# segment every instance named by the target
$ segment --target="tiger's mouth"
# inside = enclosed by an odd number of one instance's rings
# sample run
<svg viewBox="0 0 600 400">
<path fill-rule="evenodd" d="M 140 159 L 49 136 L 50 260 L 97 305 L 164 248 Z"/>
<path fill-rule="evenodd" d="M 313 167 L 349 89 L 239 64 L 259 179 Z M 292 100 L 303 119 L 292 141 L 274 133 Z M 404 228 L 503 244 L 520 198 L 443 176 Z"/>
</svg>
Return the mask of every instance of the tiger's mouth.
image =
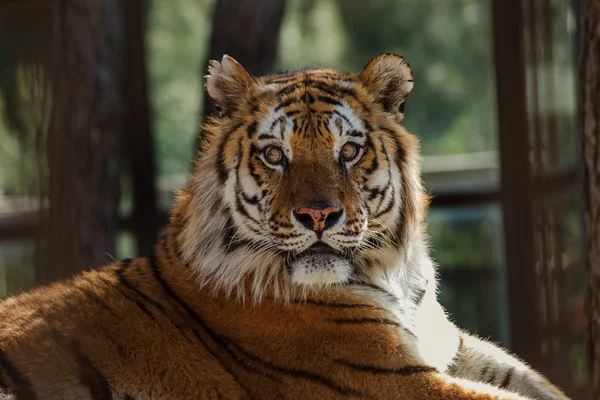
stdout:
<svg viewBox="0 0 600 400">
<path fill-rule="evenodd" d="M 344 283 L 350 278 L 352 269 L 350 261 L 343 252 L 337 250 L 322 242 L 317 242 L 303 252 L 294 255 L 290 258 L 289 267 L 291 271 L 291 276 L 294 283 L 302 285 L 319 286 Z"/>
<path fill-rule="evenodd" d="M 291 253 L 288 259 L 291 264 L 305 257 L 310 257 L 329 256 L 342 258 L 346 258 L 343 252 L 337 250 L 322 241 L 318 241 L 305 250 L 298 253 Z"/>
<path fill-rule="evenodd" d="M 341 257 L 343 256 L 343 253 L 335 249 L 323 242 L 319 241 L 300 254 L 326 254 L 337 255 Z"/>
</svg>

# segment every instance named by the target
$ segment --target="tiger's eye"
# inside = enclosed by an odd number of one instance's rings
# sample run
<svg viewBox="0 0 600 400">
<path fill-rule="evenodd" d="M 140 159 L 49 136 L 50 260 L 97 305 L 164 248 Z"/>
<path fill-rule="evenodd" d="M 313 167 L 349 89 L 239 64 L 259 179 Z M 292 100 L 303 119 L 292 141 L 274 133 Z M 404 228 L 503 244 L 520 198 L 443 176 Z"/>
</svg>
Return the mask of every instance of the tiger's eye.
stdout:
<svg viewBox="0 0 600 400">
<path fill-rule="evenodd" d="M 280 164 L 283 160 L 283 152 L 280 148 L 273 146 L 271 146 L 264 150 L 264 156 L 267 161 L 272 164 Z"/>
<path fill-rule="evenodd" d="M 357 157 L 359 153 L 359 146 L 353 143 L 346 143 L 346 145 L 345 143 L 341 149 L 340 154 L 340 155 L 343 161 L 350 161 Z"/>
</svg>

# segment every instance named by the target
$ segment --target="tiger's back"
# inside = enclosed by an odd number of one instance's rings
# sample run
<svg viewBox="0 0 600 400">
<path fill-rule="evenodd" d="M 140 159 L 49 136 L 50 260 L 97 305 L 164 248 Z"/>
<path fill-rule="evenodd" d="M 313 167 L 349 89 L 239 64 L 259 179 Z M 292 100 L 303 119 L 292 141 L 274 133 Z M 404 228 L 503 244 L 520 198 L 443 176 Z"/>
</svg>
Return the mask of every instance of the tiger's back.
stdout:
<svg viewBox="0 0 600 400">
<path fill-rule="evenodd" d="M 63 282 L 6 300 L 0 304 L 0 392 L 12 393 L 16 399 L 74 399 L 165 398 L 220 398 L 240 399 L 245 397 L 244 392 L 213 355 L 194 336 L 194 331 L 177 306 L 161 288 L 159 282 L 152 279 L 149 260 L 137 259 L 133 261 L 119 262 L 81 275 L 70 281 Z"/>
</svg>

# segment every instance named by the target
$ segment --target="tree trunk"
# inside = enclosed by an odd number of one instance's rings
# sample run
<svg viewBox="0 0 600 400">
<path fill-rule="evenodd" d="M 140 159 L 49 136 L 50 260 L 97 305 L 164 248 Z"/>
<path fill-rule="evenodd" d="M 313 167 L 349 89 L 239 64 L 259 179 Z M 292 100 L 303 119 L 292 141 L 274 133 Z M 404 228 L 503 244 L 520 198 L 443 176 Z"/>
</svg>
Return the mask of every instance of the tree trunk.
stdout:
<svg viewBox="0 0 600 400">
<path fill-rule="evenodd" d="M 55 9 L 56 27 L 55 54 L 57 61 L 54 82 L 53 106 L 46 148 L 49 173 L 48 197 L 49 209 L 43 219 L 42 242 L 39 247 L 37 268 L 39 282 L 44 283 L 67 277 L 78 271 L 107 263 L 114 254 L 119 186 L 119 142 L 123 134 L 120 124 L 121 97 L 120 66 L 121 17 L 119 0 L 57 0 Z"/>
<path fill-rule="evenodd" d="M 586 245 L 587 284 L 586 291 L 586 306 L 589 327 L 588 338 L 588 351 L 589 371 L 592 384 L 593 398 L 600 398 L 600 3 L 596 0 L 584 0 L 582 12 L 581 47 L 579 71 L 579 103 L 582 138 L 584 168 Z"/>
<path fill-rule="evenodd" d="M 154 145 L 150 124 L 145 52 L 146 10 L 143 0 L 123 0 L 125 38 L 124 65 L 124 102 L 127 106 L 127 112 L 125 116 L 125 137 L 133 192 L 133 202 L 132 229 L 135 235 L 137 244 L 137 254 L 146 255 L 150 253 L 155 245 L 158 233 L 157 209 L 155 186 Z"/>
<path fill-rule="evenodd" d="M 208 57 L 202 65 L 202 75 L 206 75 L 206 68 L 209 60 L 213 59 L 220 60 L 224 54 L 230 55 L 242 64 L 251 74 L 260 75 L 272 72 L 276 56 L 280 28 L 285 8 L 285 0 L 218 0 L 214 12 L 212 25 L 213 29 L 209 47 Z M 205 96 L 203 116 L 208 116 L 215 111 L 213 104 Z"/>
</svg>

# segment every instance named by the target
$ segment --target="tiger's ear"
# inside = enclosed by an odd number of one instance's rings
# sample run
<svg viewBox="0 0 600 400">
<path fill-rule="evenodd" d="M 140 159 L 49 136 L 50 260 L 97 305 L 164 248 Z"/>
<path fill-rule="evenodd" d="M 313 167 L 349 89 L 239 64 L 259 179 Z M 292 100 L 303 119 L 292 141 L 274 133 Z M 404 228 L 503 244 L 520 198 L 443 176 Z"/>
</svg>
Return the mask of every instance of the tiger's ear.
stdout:
<svg viewBox="0 0 600 400">
<path fill-rule="evenodd" d="M 208 71 L 208 75 L 204 76 L 205 82 L 205 89 L 217 108 L 220 115 L 222 115 L 236 110 L 240 103 L 245 97 L 255 86 L 255 82 L 251 75 L 245 70 L 243 66 L 230 56 L 223 55 L 221 62 L 214 60 L 209 60 Z"/>
<path fill-rule="evenodd" d="M 376 98 L 378 103 L 382 105 L 385 111 L 395 114 L 404 114 L 405 103 L 407 98 L 413 87 L 413 77 L 411 69 L 408 63 L 400 56 L 392 54 L 381 54 L 370 61 L 359 75 L 359 79 Z"/>
</svg>

